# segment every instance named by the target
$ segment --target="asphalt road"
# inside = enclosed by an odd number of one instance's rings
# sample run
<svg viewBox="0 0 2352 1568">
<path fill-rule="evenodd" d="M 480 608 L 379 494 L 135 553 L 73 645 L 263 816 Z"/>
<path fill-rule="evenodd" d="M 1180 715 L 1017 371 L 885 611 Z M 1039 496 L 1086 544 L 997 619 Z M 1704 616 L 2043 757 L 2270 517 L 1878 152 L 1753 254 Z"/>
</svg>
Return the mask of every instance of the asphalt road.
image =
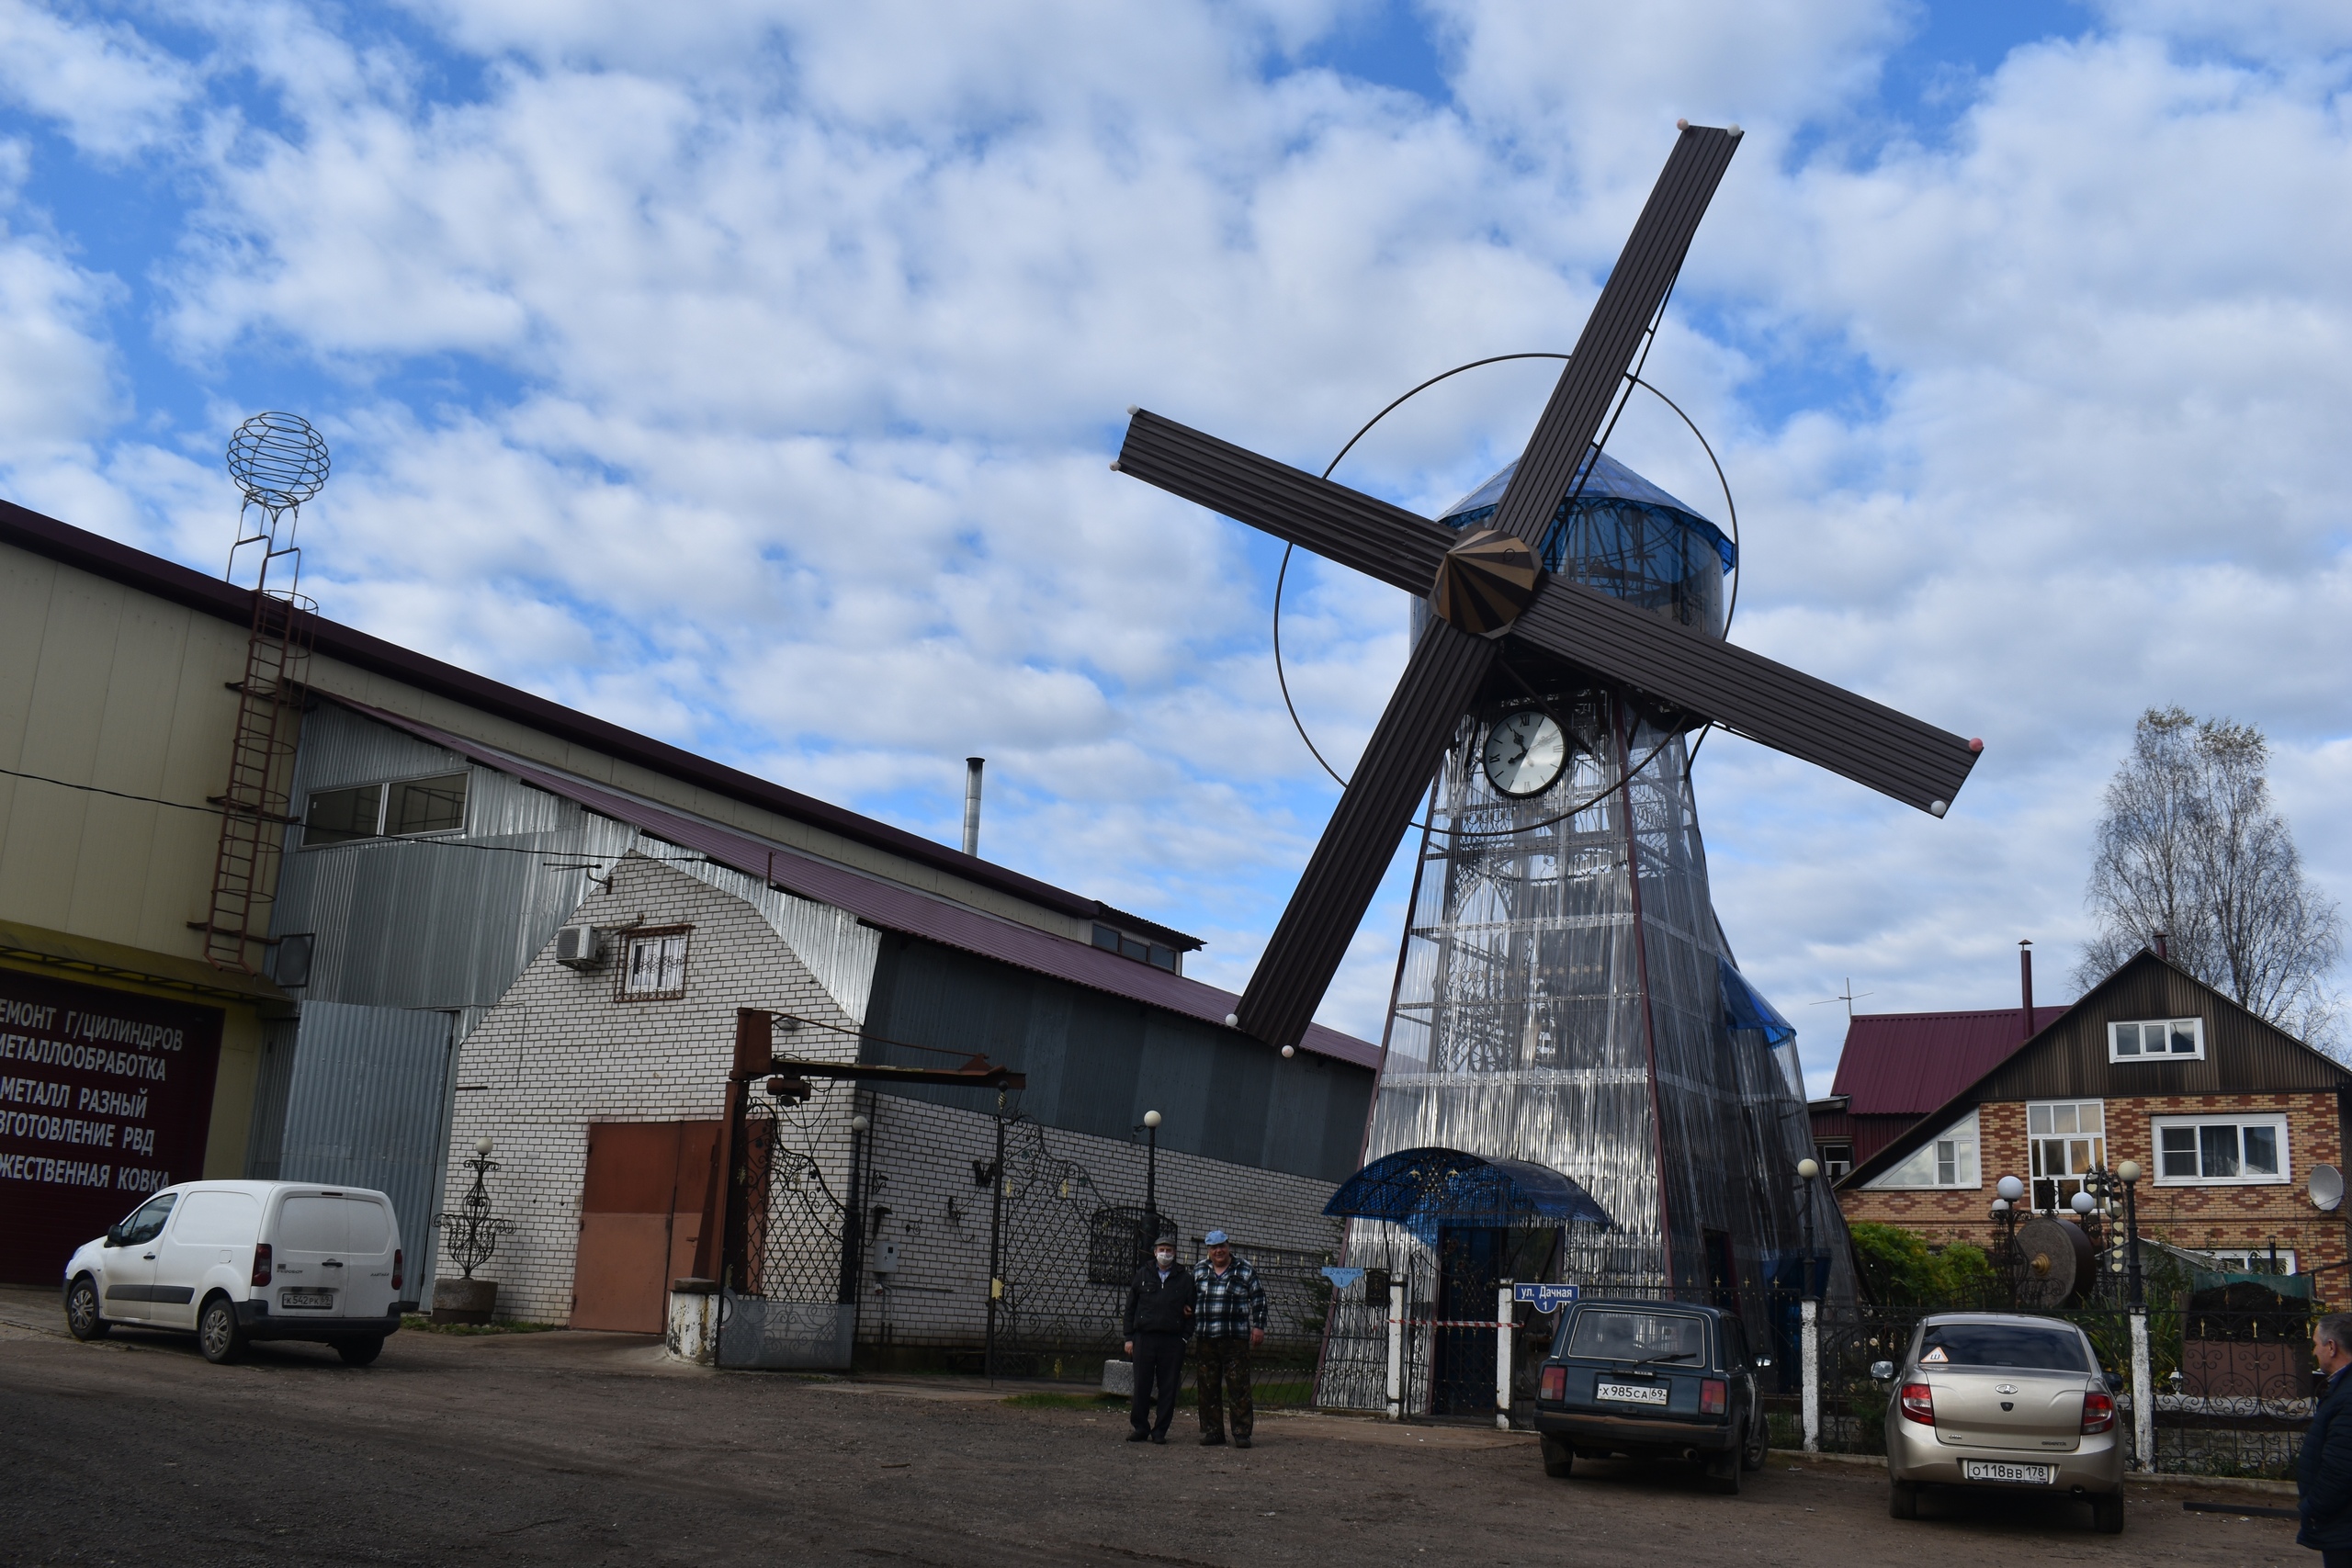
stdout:
<svg viewBox="0 0 2352 1568">
<path fill-rule="evenodd" d="M 1886 1517 L 1883 1475 L 1868 1466 L 1775 1458 L 1739 1497 L 1714 1497 L 1681 1471 L 1582 1465 L 1574 1480 L 1547 1480 L 1530 1438 L 1470 1428 L 1399 1427 L 1341 1416 L 1262 1415 L 1252 1450 L 1220 1449 L 1125 1444 L 1120 1413 L 1016 1407 L 969 1382 L 842 1381 L 675 1368 L 648 1340 L 612 1335 L 397 1336 L 373 1368 L 345 1369 L 325 1347 L 257 1347 L 245 1365 L 212 1368 L 183 1338 L 130 1332 L 85 1347 L 64 1337 L 53 1296 L 0 1287 L 0 1562 L 34 1564 L 693 1563 L 1183 1564 L 1341 1563 L 1818 1564 L 2310 1564 L 2286 1522 L 2183 1512 L 2185 1495 L 2278 1503 L 2278 1498 L 2174 1484 L 2135 1487 L 2127 1533 L 2096 1536 L 2083 1506 L 2022 1496 L 1928 1506 L 1935 1517 L 1903 1524 Z"/>
</svg>

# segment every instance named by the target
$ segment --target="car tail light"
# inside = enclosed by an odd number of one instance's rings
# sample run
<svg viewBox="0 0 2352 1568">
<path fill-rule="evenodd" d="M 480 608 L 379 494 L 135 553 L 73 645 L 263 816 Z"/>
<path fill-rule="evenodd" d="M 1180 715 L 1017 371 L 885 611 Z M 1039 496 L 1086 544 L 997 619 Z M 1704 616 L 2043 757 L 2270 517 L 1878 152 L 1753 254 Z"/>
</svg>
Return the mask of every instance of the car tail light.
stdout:
<svg viewBox="0 0 2352 1568">
<path fill-rule="evenodd" d="M 402 1249 L 396 1248 L 394 1256 L 391 1277 L 391 1288 L 396 1294 L 401 1290 L 403 1283 L 403 1260 L 404 1255 Z"/>
<path fill-rule="evenodd" d="M 1702 1381 L 1701 1391 L 1701 1413 L 1710 1415 L 1724 1415 L 1727 1409 L 1728 1384 L 1726 1380 L 1708 1379 Z"/>
<path fill-rule="evenodd" d="M 1542 1370 L 1539 1386 L 1539 1399 L 1545 1402 L 1563 1403 L 1566 1397 L 1566 1367 L 1547 1366 Z"/>
<path fill-rule="evenodd" d="M 1902 1385 L 1899 1394 L 1899 1406 L 1903 1416 L 1907 1420 L 1931 1427 L 1936 1425 L 1931 1386 L 1924 1382 L 1914 1382 Z"/>
<path fill-rule="evenodd" d="M 2112 1397 L 2105 1392 L 2086 1392 L 2080 1431 L 2085 1434 L 2103 1433 L 2112 1428 L 2115 1421 L 2115 1405 Z"/>
<path fill-rule="evenodd" d="M 270 1244 L 263 1243 L 255 1246 L 249 1282 L 252 1287 L 266 1287 L 272 1280 L 273 1251 Z"/>
</svg>

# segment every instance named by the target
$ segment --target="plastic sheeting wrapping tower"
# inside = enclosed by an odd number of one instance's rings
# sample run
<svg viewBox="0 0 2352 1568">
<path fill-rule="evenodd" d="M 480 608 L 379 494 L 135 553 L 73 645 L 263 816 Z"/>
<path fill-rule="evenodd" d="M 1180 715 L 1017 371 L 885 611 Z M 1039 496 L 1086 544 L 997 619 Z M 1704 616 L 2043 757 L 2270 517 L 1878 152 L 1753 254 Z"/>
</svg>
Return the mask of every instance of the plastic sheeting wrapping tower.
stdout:
<svg viewBox="0 0 2352 1568">
<path fill-rule="evenodd" d="M 1430 801 L 1364 1163 L 1409 1148 L 1437 1147 L 1551 1167 L 1591 1194 L 1614 1223 L 1566 1224 L 1544 1273 L 1598 1292 L 1660 1293 L 1738 1306 L 1758 1333 L 1807 1292 L 1850 1300 L 1853 1286 L 1840 1218 L 1824 1182 L 1804 1183 L 1795 1168 L 1812 1150 L 1794 1031 L 1737 975 L 1713 911 L 1682 721 L 1647 707 L 1634 693 L 1573 670 L 1520 666 L 1534 691 L 1499 681 L 1450 743 Z M 1720 637 L 1734 546 L 1709 522 L 1621 465 L 1600 456 L 1562 507 L 1543 548 L 1546 567 Z M 1571 732 L 1569 765 L 1542 795 L 1512 799 L 1494 789 L 1479 761 L 1488 726 L 1535 695 Z M 1351 1263 L 1391 1267 L 1429 1247 L 1403 1227 L 1359 1219 L 1351 1225 Z M 1491 513 L 1509 468 L 1453 508 L 1443 521 L 1467 528 Z M 1524 1269 L 1535 1255 L 1517 1245 L 1506 1250 Z"/>
</svg>

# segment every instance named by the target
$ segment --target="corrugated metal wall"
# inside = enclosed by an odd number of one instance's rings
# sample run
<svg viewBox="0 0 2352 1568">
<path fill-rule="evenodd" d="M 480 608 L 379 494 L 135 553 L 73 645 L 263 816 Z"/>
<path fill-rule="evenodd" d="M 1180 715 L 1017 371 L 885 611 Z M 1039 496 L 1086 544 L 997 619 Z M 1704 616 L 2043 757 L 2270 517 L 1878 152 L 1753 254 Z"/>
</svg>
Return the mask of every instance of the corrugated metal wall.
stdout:
<svg viewBox="0 0 2352 1568">
<path fill-rule="evenodd" d="M 285 1117 L 298 1042 L 299 1023 L 295 1020 L 266 1021 L 263 1032 L 263 1055 L 257 1073 L 244 1175 L 249 1179 L 278 1179 Z"/>
<path fill-rule="evenodd" d="M 1161 1111 L 1160 1147 L 1334 1182 L 1354 1171 L 1373 1086 L 1372 1071 L 1303 1052 L 1289 1060 L 1229 1031 L 913 939 L 884 937 L 866 1017 L 873 1034 L 960 1054 L 977 1050 L 1027 1075 L 1028 1086 L 1011 1103 L 1046 1126 L 1126 1141 L 1147 1109 Z M 942 1088 L 893 1090 L 911 1098 L 987 1113 L 996 1109 L 994 1092 Z M 868 1041 L 865 1060 L 940 1066 L 941 1055 L 895 1049 Z"/>
<path fill-rule="evenodd" d="M 449 1065 L 454 1053 L 456 1018 L 451 1012 L 312 1001 L 303 1005 L 287 1103 L 278 1174 L 282 1179 L 349 1185 L 383 1190 L 392 1201 L 410 1264 L 407 1289 L 422 1293 L 422 1282 L 431 1280 L 436 1238 L 431 1217 L 440 1207 L 440 1152 L 446 1134 Z"/>
</svg>

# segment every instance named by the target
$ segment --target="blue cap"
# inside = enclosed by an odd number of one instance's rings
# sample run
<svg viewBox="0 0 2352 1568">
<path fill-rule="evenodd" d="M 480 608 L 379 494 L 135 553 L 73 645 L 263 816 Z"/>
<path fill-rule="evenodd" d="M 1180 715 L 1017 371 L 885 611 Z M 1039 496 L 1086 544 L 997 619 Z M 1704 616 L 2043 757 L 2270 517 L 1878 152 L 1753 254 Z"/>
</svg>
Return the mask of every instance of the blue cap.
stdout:
<svg viewBox="0 0 2352 1568">
<path fill-rule="evenodd" d="M 1226 1232 L 1220 1229 L 1212 1229 L 1204 1236 L 1204 1244 L 1208 1247 L 1215 1247 L 1228 1244 L 1229 1239 Z"/>
</svg>

